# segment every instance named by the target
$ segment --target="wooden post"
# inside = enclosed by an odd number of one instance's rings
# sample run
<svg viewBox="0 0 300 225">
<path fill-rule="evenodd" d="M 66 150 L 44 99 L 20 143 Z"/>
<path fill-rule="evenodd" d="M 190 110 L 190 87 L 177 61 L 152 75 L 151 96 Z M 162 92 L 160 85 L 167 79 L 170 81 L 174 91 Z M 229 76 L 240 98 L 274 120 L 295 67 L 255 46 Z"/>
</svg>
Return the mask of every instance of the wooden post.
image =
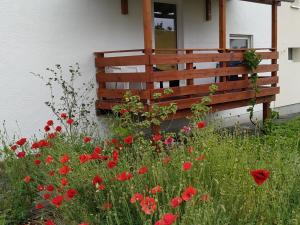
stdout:
<svg viewBox="0 0 300 225">
<path fill-rule="evenodd" d="M 107 88 L 106 87 L 106 83 L 104 82 L 98 82 L 97 80 L 98 86 L 98 88 L 97 93 L 98 93 L 99 93 L 99 90 Z M 105 67 L 97 67 L 97 71 L 95 72 L 101 72 L 105 73 Z M 99 58 L 97 59 L 102 58 L 100 59 L 104 58 L 104 53 L 98 53 L 96 54 L 96 58 Z M 98 101 L 97 99 L 96 104 L 99 100 L 100 101 L 105 99 L 102 97 L 97 94 L 97 95 L 98 95 Z M 97 109 L 96 110 L 96 115 L 99 116 L 101 115 L 101 111 Z M 95 63 L 96 65 L 96 62 Z"/>
<path fill-rule="evenodd" d="M 226 49 L 226 0 L 219 0 L 219 50 L 220 48 L 219 52 L 221 53 L 225 53 Z M 224 62 L 220 62 L 220 67 L 226 67 L 226 63 Z M 220 81 L 223 82 L 224 80 L 223 76 L 222 78 L 221 76 Z"/>
<path fill-rule="evenodd" d="M 211 0 L 206 0 L 206 21 L 211 21 L 212 17 L 212 4 Z"/>
<path fill-rule="evenodd" d="M 121 13 L 124 15 L 128 15 L 128 0 L 121 0 Z"/>
<path fill-rule="evenodd" d="M 192 70 L 193 68 L 193 63 L 187 63 L 186 66 L 186 70 Z M 187 85 L 193 85 L 194 84 L 194 80 L 192 79 L 188 79 L 187 81 Z M 187 49 L 186 54 L 193 54 L 193 50 L 188 50 Z"/>
<path fill-rule="evenodd" d="M 271 113 L 270 102 L 267 102 L 263 103 L 263 122 L 266 122 L 266 120 L 271 118 Z"/>
</svg>

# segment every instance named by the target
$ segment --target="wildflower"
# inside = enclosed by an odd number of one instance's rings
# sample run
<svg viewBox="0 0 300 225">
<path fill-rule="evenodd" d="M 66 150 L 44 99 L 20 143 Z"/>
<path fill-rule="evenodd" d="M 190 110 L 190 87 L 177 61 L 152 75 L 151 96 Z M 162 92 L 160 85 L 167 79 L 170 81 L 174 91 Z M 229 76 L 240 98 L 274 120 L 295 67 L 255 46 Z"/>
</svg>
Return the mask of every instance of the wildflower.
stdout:
<svg viewBox="0 0 300 225">
<path fill-rule="evenodd" d="M 84 143 L 88 143 L 93 139 L 90 137 L 84 137 L 83 140 Z"/>
<path fill-rule="evenodd" d="M 187 162 L 183 163 L 182 169 L 185 171 L 190 170 L 192 167 L 192 163 L 190 162 Z"/>
<path fill-rule="evenodd" d="M 114 150 L 112 154 L 112 157 L 114 161 L 118 161 L 119 157 L 119 154 L 117 150 Z"/>
<path fill-rule="evenodd" d="M 49 173 L 49 177 L 50 175 L 51 177 L 55 175 L 55 171 L 50 171 Z"/>
<path fill-rule="evenodd" d="M 46 164 L 49 164 L 47 165 L 51 164 L 54 158 L 50 155 L 49 154 L 46 158 Z"/>
<path fill-rule="evenodd" d="M 173 214 L 169 213 L 167 214 L 165 214 L 162 219 L 161 219 L 154 224 L 156 225 L 171 225 L 175 223 L 177 218 L 177 216 Z"/>
<path fill-rule="evenodd" d="M 144 211 L 144 213 L 150 215 L 154 213 L 157 208 L 157 204 L 154 198 L 148 197 L 147 197 L 143 199 L 140 204 L 142 208 L 142 211 Z"/>
<path fill-rule="evenodd" d="M 170 201 L 170 205 L 174 208 L 175 208 L 181 205 L 183 200 L 182 199 L 181 197 L 176 197 L 174 198 Z"/>
<path fill-rule="evenodd" d="M 17 145 L 13 145 L 10 147 L 12 151 L 17 151 L 15 150 L 19 147 Z"/>
<path fill-rule="evenodd" d="M 48 135 L 48 139 L 54 139 L 56 137 L 56 133 L 49 133 Z"/>
<path fill-rule="evenodd" d="M 181 131 L 184 133 L 188 134 L 191 130 L 191 127 L 189 126 L 184 126 Z"/>
<path fill-rule="evenodd" d="M 151 193 L 154 194 L 156 194 L 162 192 L 162 190 L 161 186 L 158 185 L 156 186 L 155 187 L 151 189 Z"/>
<path fill-rule="evenodd" d="M 68 192 L 66 193 L 68 198 L 70 199 L 74 198 L 77 193 L 78 192 L 74 189 L 70 189 L 66 191 Z"/>
<path fill-rule="evenodd" d="M 252 170 L 250 173 L 257 185 L 261 185 L 269 178 L 270 174 L 271 173 L 267 170 L 261 169 L 257 169 L 259 170 Z"/>
<path fill-rule="evenodd" d="M 93 178 L 92 183 L 95 187 L 98 183 L 99 186 L 103 181 L 103 179 L 99 176 L 97 175 Z"/>
<path fill-rule="evenodd" d="M 44 186 L 40 184 L 37 186 L 38 191 L 40 192 L 44 190 Z"/>
<path fill-rule="evenodd" d="M 121 109 L 119 113 L 120 113 L 121 116 L 124 116 L 127 112 L 128 114 L 128 110 L 126 109 Z"/>
<path fill-rule="evenodd" d="M 67 117 L 68 117 L 66 113 L 61 113 L 60 117 L 63 119 L 67 119 Z"/>
<path fill-rule="evenodd" d="M 31 181 L 31 177 L 29 176 L 25 176 L 24 181 L 25 183 L 29 183 Z"/>
<path fill-rule="evenodd" d="M 41 164 L 41 160 L 36 160 L 33 162 L 37 165 L 40 165 Z"/>
<path fill-rule="evenodd" d="M 79 156 L 80 163 L 82 164 L 87 162 L 91 159 L 90 155 L 87 154 L 83 154 Z"/>
<path fill-rule="evenodd" d="M 142 167 L 138 170 L 138 174 L 142 175 L 143 174 L 147 173 L 148 172 L 148 168 L 145 166 L 143 167 Z"/>
<path fill-rule="evenodd" d="M 97 189 L 100 190 L 104 190 L 105 189 L 105 185 L 103 184 L 99 184 L 101 185 L 96 185 Z"/>
<path fill-rule="evenodd" d="M 130 200 L 131 203 L 133 204 L 138 201 L 139 202 L 143 200 L 144 196 L 143 195 L 139 193 L 135 193 Z"/>
<path fill-rule="evenodd" d="M 128 137 L 124 138 L 124 142 L 127 144 L 132 144 L 133 142 L 133 136 L 129 135 Z"/>
<path fill-rule="evenodd" d="M 107 164 L 107 168 L 112 169 L 117 165 L 117 162 L 115 161 L 109 161 Z"/>
<path fill-rule="evenodd" d="M 62 128 L 61 126 L 58 126 L 54 129 L 58 132 L 61 132 Z"/>
<path fill-rule="evenodd" d="M 205 127 L 206 125 L 207 124 L 203 121 L 201 121 L 197 123 L 197 127 L 201 129 Z"/>
<path fill-rule="evenodd" d="M 43 195 L 43 198 L 46 200 L 50 199 L 51 195 L 48 193 L 47 193 Z"/>
<path fill-rule="evenodd" d="M 47 220 L 44 225 L 57 225 L 51 220 Z"/>
<path fill-rule="evenodd" d="M 184 201 L 188 201 L 192 199 L 191 198 L 195 195 L 196 195 L 197 191 L 194 187 L 190 186 L 189 187 L 185 189 L 185 190 L 182 194 L 182 196 L 181 196 Z"/>
<path fill-rule="evenodd" d="M 196 161 L 201 161 L 205 159 L 205 155 L 203 154 L 196 158 Z"/>
<path fill-rule="evenodd" d="M 27 154 L 23 151 L 22 151 L 18 153 L 17 156 L 19 158 L 24 158 L 26 155 Z"/>
<path fill-rule="evenodd" d="M 97 154 L 101 154 L 102 150 L 99 146 L 96 146 L 94 149 L 93 153 Z"/>
<path fill-rule="evenodd" d="M 64 177 L 63 177 L 60 182 L 62 186 L 64 186 L 68 185 L 68 179 Z"/>
<path fill-rule="evenodd" d="M 174 143 L 174 138 L 170 137 L 169 136 L 166 140 L 165 138 L 164 144 L 166 145 L 170 145 Z"/>
<path fill-rule="evenodd" d="M 40 203 L 39 203 L 35 205 L 35 208 L 38 210 L 44 208 L 44 205 Z"/>
<path fill-rule="evenodd" d="M 201 199 L 201 201 L 205 202 L 209 201 L 209 195 L 207 194 L 203 194 L 200 199 Z"/>
<path fill-rule="evenodd" d="M 47 186 L 46 189 L 46 190 L 50 192 L 54 191 L 54 186 L 51 184 Z"/>
<path fill-rule="evenodd" d="M 60 195 L 56 196 L 56 197 L 52 199 L 52 203 L 57 207 L 60 207 L 63 201 L 63 196 L 61 195 Z"/>
<path fill-rule="evenodd" d="M 67 175 L 71 170 L 71 168 L 69 166 L 65 165 L 59 169 L 59 173 L 62 175 Z"/>
<path fill-rule="evenodd" d="M 19 139 L 16 143 L 17 145 L 22 146 L 26 143 L 27 139 L 26 138 L 23 138 Z"/>
<path fill-rule="evenodd" d="M 123 172 L 119 175 L 117 176 L 117 180 L 122 181 L 130 180 L 132 178 L 132 174 L 128 172 L 125 171 Z"/>
<path fill-rule="evenodd" d="M 47 123 L 48 126 L 52 126 L 54 124 L 53 120 L 48 120 Z"/>
<path fill-rule="evenodd" d="M 70 158 L 67 154 L 64 154 L 64 155 L 60 157 L 60 162 L 64 164 L 65 163 L 69 162 Z"/>
<path fill-rule="evenodd" d="M 155 142 L 157 142 L 161 140 L 162 139 L 162 135 L 158 134 L 156 134 L 152 136 L 152 140 Z"/>
<path fill-rule="evenodd" d="M 117 143 L 118 145 L 118 140 L 116 138 L 112 138 L 111 141 L 111 143 L 116 145 Z"/>
<path fill-rule="evenodd" d="M 78 225 L 90 225 L 87 223 L 81 223 Z"/>
<path fill-rule="evenodd" d="M 44 131 L 46 132 L 50 131 L 51 128 L 47 125 L 44 127 Z"/>
<path fill-rule="evenodd" d="M 69 119 L 65 122 L 70 125 L 72 125 L 74 122 L 74 120 L 70 118 L 71 119 Z"/>
</svg>

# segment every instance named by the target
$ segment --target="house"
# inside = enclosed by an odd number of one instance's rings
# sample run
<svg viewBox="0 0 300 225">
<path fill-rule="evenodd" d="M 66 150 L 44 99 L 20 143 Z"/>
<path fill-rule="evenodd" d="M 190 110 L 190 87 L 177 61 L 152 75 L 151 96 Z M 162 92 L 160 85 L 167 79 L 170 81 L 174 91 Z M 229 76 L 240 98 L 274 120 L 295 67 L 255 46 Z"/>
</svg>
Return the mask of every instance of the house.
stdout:
<svg viewBox="0 0 300 225">
<path fill-rule="evenodd" d="M 99 86 L 98 93 L 97 109 L 106 110 L 118 102 L 125 89 L 131 89 L 142 96 L 147 107 L 153 103 L 152 94 L 170 86 L 174 89 L 174 94 L 166 99 L 161 99 L 161 104 L 177 101 L 180 111 L 176 117 L 186 116 L 191 105 L 207 93 L 210 84 L 217 83 L 220 93 L 213 100 L 214 110 L 230 109 L 247 105 L 253 96 L 253 90 L 249 90 L 248 71 L 242 66 L 230 66 L 230 63 L 242 61 L 245 49 L 255 47 L 264 60 L 258 69 L 261 77 L 258 83 L 264 86 L 258 96 L 257 101 L 264 104 L 265 118 L 268 114 L 270 102 L 274 101 L 282 81 L 286 90 L 287 83 L 297 83 L 284 78 L 279 71 L 280 83 L 277 87 L 278 56 L 283 54 L 286 45 L 281 45 L 282 37 L 293 36 L 279 30 L 288 28 L 282 25 L 287 17 L 280 15 L 281 9 L 293 10 L 294 20 L 298 15 L 295 8 L 290 8 L 290 4 L 283 1 L 264 0 L 252 1 L 228 0 L 102 0 L 59 0 L 45 1 L 29 0 L 25 2 L 16 0 L 5 0 L 0 2 L 0 18 L 2 22 L 0 26 L 1 46 L 0 59 L 1 89 L 0 106 L 0 119 L 8 121 L 8 130 L 15 130 L 14 120 L 18 120 L 23 134 L 29 134 L 41 127 L 50 116 L 48 110 L 42 103 L 47 100 L 48 94 L 39 81 L 30 75 L 30 72 L 41 72 L 47 67 L 58 63 L 67 66 L 79 61 L 85 80 L 94 79 L 96 73 Z M 281 107 L 287 104 L 296 104 L 299 93 L 293 93 L 293 98 L 281 88 L 281 93 L 278 97 Z M 297 50 L 298 42 L 288 47 L 293 49 L 293 58 L 298 55 Z M 237 114 L 244 114 L 244 108 L 233 111 Z M 238 80 L 230 80 L 232 75 L 240 75 Z M 279 15 L 278 20 L 279 29 L 277 33 L 277 10 Z M 280 65 L 289 73 L 289 67 Z M 277 36 L 279 45 L 279 54 L 277 47 Z M 96 72 L 94 53 L 96 53 Z M 293 62 L 281 61 L 285 64 Z M 293 29 L 287 31 L 294 33 Z"/>
</svg>

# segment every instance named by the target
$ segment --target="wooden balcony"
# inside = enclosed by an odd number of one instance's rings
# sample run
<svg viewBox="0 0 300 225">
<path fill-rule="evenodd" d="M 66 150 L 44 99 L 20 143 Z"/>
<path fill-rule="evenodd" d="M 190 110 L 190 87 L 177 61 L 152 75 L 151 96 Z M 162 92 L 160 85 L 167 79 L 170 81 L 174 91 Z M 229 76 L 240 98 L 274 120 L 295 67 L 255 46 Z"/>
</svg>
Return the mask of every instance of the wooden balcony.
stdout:
<svg viewBox="0 0 300 225">
<path fill-rule="evenodd" d="M 152 54 L 145 54 L 143 49 L 137 50 L 128 50 L 122 51 L 100 52 L 95 53 L 96 59 L 98 90 L 98 99 L 96 103 L 96 109 L 102 111 L 111 110 L 113 106 L 122 102 L 122 97 L 127 91 L 131 91 L 135 95 L 139 95 L 144 103 L 146 111 L 151 109 L 151 105 L 156 102 L 163 106 L 172 103 L 176 103 L 178 110 L 175 118 L 185 117 L 190 113 L 190 109 L 193 104 L 199 102 L 203 96 L 209 95 L 209 87 L 213 84 L 218 85 L 218 91 L 212 98 L 211 106 L 213 111 L 217 111 L 247 106 L 255 94 L 249 79 L 249 72 L 246 67 L 241 65 L 232 67 L 229 62 L 242 62 L 244 58 L 244 52 L 248 49 L 241 49 L 237 50 L 229 49 L 225 50 L 219 49 L 193 49 L 153 50 Z M 269 103 L 275 100 L 275 95 L 279 93 L 277 72 L 279 67 L 277 63 L 278 53 L 275 49 L 256 49 L 257 53 L 260 54 L 263 60 L 255 72 L 260 73 L 265 73 L 257 81 L 260 91 L 257 95 L 257 103 Z M 171 87 L 174 93 L 168 95 L 164 95 L 157 99 L 152 98 L 154 94 L 163 92 L 165 88 L 161 88 L 161 82 L 175 81 L 173 80 L 186 80 L 186 85 L 175 87 Z M 134 72 L 113 72 L 108 68 L 117 67 L 122 67 L 126 68 L 126 66 L 142 68 L 142 70 Z M 160 65 L 176 65 L 175 68 L 181 68 L 176 70 L 155 71 L 154 68 Z M 111 82 L 114 83 L 118 82 L 122 84 L 121 88 L 115 89 L 110 86 Z M 209 81 L 204 84 L 202 78 L 211 78 Z M 115 54 L 121 54 L 124 56 L 112 56 Z M 232 76 L 236 77 L 232 81 Z"/>
</svg>

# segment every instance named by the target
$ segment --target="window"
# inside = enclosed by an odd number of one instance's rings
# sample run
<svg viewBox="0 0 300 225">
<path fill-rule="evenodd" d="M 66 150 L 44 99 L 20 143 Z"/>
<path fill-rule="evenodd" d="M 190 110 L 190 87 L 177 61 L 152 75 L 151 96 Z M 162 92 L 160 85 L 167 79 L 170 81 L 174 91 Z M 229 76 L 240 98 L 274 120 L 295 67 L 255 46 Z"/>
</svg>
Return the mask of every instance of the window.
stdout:
<svg viewBox="0 0 300 225">
<path fill-rule="evenodd" d="M 295 62 L 300 62 L 300 47 L 296 48 L 288 48 L 288 60 Z"/>
<path fill-rule="evenodd" d="M 249 48 L 253 48 L 253 36 L 251 35 L 243 35 L 231 34 L 230 37 L 230 48 L 232 49 Z"/>
</svg>

